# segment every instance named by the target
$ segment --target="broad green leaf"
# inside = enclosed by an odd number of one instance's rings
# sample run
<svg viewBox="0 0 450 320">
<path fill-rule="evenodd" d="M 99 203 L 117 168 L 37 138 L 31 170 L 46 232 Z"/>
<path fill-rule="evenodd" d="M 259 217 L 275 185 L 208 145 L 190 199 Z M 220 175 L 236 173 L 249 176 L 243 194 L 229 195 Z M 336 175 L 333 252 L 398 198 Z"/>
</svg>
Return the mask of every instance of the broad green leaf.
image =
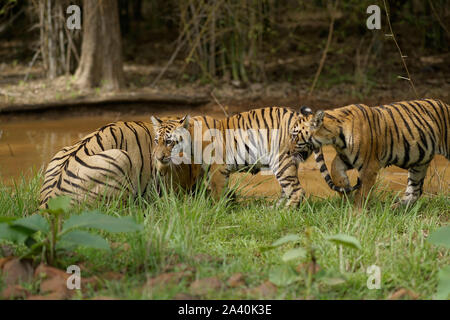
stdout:
<svg viewBox="0 0 450 320">
<path fill-rule="evenodd" d="M 0 223 L 0 239 L 7 240 L 13 242 L 17 244 L 20 244 L 25 242 L 29 235 L 29 233 L 24 230 L 20 228 L 15 228 L 6 223 Z"/>
<path fill-rule="evenodd" d="M 439 281 L 436 295 L 436 299 L 441 300 L 446 300 L 450 298 L 450 264 L 439 271 L 438 277 Z"/>
<path fill-rule="evenodd" d="M 142 230 L 142 226 L 136 223 L 131 217 L 127 217 L 119 218 L 103 214 L 93 211 L 94 212 L 89 212 L 78 215 L 71 216 L 63 225 L 63 233 L 73 229 L 82 228 L 92 228 L 100 230 L 104 230 L 110 232 L 129 232 Z"/>
<path fill-rule="evenodd" d="M 86 231 L 76 230 L 67 233 L 62 236 L 61 237 L 58 244 L 58 247 L 77 246 L 81 246 L 100 249 L 110 250 L 110 247 L 108 241 L 98 235 L 92 234 Z"/>
<path fill-rule="evenodd" d="M 279 239 L 272 243 L 272 246 L 275 247 L 276 247 L 289 242 L 296 242 L 300 240 L 300 237 L 297 235 L 293 234 L 289 234 Z"/>
<path fill-rule="evenodd" d="M 283 265 L 275 268 L 270 271 L 269 276 L 269 280 L 273 283 L 278 286 L 286 286 L 295 282 L 295 281 L 299 281 L 300 277 L 291 267 L 287 265 Z"/>
<path fill-rule="evenodd" d="M 292 242 L 296 242 L 300 240 L 300 237 L 294 234 L 289 234 L 273 242 L 271 245 L 267 246 L 263 246 L 259 247 L 260 252 L 263 252 L 275 249 L 277 247 L 282 245 L 286 243 Z"/>
<path fill-rule="evenodd" d="M 429 236 L 427 240 L 434 245 L 443 246 L 447 248 L 450 248 L 450 226 L 445 226 L 438 229 L 431 234 Z"/>
<path fill-rule="evenodd" d="M 11 222 L 17 220 L 17 218 L 15 217 L 0 217 L 0 223 Z"/>
<path fill-rule="evenodd" d="M 28 229 L 34 232 L 40 231 L 45 232 L 45 233 L 49 231 L 49 225 L 46 219 L 39 214 L 33 214 L 31 216 L 14 221 L 11 225 L 14 226 L 18 226 L 23 228 Z"/>
<path fill-rule="evenodd" d="M 303 258 L 306 256 L 306 250 L 302 248 L 296 248 L 289 250 L 283 255 L 282 260 L 286 262 L 294 259 Z"/>
<path fill-rule="evenodd" d="M 326 237 L 326 240 L 355 249 L 357 249 L 361 250 L 362 248 L 360 242 L 355 237 L 344 234 L 338 234 Z"/>
<path fill-rule="evenodd" d="M 60 214 L 69 212 L 69 211 L 71 207 L 71 198 L 67 196 L 58 196 L 58 197 L 50 199 L 47 204 L 48 204 L 48 212 L 54 214 Z"/>
</svg>

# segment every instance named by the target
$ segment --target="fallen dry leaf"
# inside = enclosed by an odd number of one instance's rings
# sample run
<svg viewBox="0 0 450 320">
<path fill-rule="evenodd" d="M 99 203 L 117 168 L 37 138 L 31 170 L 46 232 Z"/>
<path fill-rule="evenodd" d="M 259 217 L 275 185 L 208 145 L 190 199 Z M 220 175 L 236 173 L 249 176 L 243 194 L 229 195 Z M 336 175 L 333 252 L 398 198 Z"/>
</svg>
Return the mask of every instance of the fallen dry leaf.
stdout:
<svg viewBox="0 0 450 320">
<path fill-rule="evenodd" d="M 388 298 L 388 300 L 398 300 L 406 296 L 408 296 L 410 300 L 415 300 L 419 298 L 419 294 L 416 293 L 408 289 L 402 288 L 392 293 Z"/>
<path fill-rule="evenodd" d="M 258 286 L 253 288 L 245 289 L 243 293 L 256 296 L 263 298 L 267 298 L 271 297 L 275 295 L 277 291 L 277 287 L 271 282 L 269 281 L 265 281 L 265 282 Z"/>
<path fill-rule="evenodd" d="M 10 299 L 25 298 L 30 295 L 30 292 L 26 289 L 19 285 L 9 285 L 1 292 L 0 296 L 4 299 Z"/>
<path fill-rule="evenodd" d="M 1 258 L 0 259 L 0 269 L 1 271 L 3 267 L 6 263 L 7 262 L 13 259 L 15 257 L 11 256 L 7 256 L 9 257 Z"/>
<path fill-rule="evenodd" d="M 223 285 L 222 281 L 216 277 L 209 277 L 207 278 L 199 279 L 191 283 L 190 287 L 190 291 L 192 294 L 199 295 L 203 295 L 208 293 L 208 292 L 221 289 Z"/>
<path fill-rule="evenodd" d="M 64 271 L 44 264 L 40 264 L 36 269 L 34 275 L 35 279 L 41 279 L 40 288 L 40 293 L 48 295 L 42 296 L 46 299 L 57 300 L 68 299 L 73 295 L 74 291 L 67 288 L 67 280 L 70 275 Z"/>
<path fill-rule="evenodd" d="M 73 293 L 73 290 L 69 290 L 67 287 L 67 281 L 66 279 L 59 276 L 56 276 L 51 278 L 43 280 L 40 285 L 40 292 L 44 294 L 48 293 L 52 295 L 53 299 L 59 300 L 66 299 L 70 298 Z"/>
<path fill-rule="evenodd" d="M 228 279 L 227 284 L 229 287 L 234 288 L 245 285 L 244 277 L 242 273 L 235 273 Z"/>
<path fill-rule="evenodd" d="M 45 264 L 41 263 L 36 269 L 34 273 L 34 278 L 37 279 L 42 279 L 56 277 L 58 276 L 66 279 L 71 275 L 62 270 L 49 266 Z"/>
<path fill-rule="evenodd" d="M 19 284 L 21 282 L 28 282 L 32 280 L 33 276 L 33 268 L 31 264 L 28 260 L 21 260 L 17 258 L 13 258 L 5 262 L 3 266 L 3 271 L 2 271 L 5 283 L 7 285 Z"/>
</svg>

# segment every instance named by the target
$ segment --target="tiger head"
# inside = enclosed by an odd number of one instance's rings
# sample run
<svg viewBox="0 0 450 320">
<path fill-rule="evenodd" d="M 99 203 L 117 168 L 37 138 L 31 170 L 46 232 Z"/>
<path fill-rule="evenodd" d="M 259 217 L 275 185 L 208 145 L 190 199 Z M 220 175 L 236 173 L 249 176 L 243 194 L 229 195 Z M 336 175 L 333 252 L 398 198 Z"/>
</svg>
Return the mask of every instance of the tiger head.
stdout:
<svg viewBox="0 0 450 320">
<path fill-rule="evenodd" d="M 329 115 L 325 119 L 325 111 L 319 110 L 315 113 L 311 112 L 307 117 L 307 120 L 304 122 L 305 132 L 308 132 L 309 137 L 309 141 L 313 149 L 319 148 L 323 145 L 330 144 L 334 144 L 336 139 L 336 135 L 339 134 L 340 125 L 332 120 L 330 121 L 330 117 L 334 118 Z"/>
<path fill-rule="evenodd" d="M 151 117 L 154 130 L 154 141 L 156 146 L 153 152 L 156 170 L 161 174 L 165 174 L 170 165 L 174 162 L 174 158 L 177 154 L 178 147 L 186 137 L 187 130 L 189 126 L 190 115 L 187 115 L 180 119 L 174 119 L 162 120 L 154 116 Z M 178 156 L 181 154 L 178 151 Z"/>
<path fill-rule="evenodd" d="M 290 144 L 289 151 L 297 163 L 306 161 L 309 157 L 313 150 L 313 146 L 311 142 L 311 136 L 312 132 L 309 124 L 312 119 L 314 115 L 311 109 L 308 107 L 303 106 L 300 110 L 300 113 L 290 132 Z"/>
</svg>

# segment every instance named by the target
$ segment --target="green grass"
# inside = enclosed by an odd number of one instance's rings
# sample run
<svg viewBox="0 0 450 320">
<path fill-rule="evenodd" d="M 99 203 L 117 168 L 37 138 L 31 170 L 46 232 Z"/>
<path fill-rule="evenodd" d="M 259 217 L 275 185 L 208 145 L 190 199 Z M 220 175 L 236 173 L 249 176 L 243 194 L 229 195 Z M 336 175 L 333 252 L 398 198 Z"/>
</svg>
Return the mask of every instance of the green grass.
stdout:
<svg viewBox="0 0 450 320">
<path fill-rule="evenodd" d="M 418 294 L 420 299 L 431 299 L 436 291 L 438 269 L 450 263 L 449 251 L 431 245 L 425 240 L 428 234 L 448 222 L 450 214 L 450 201 L 448 193 L 433 197 L 422 197 L 412 208 L 393 211 L 389 208 L 395 195 L 386 191 L 382 201 L 380 193 L 375 194 L 370 204 L 370 209 L 357 213 L 345 199 L 335 197 L 324 200 L 309 199 L 297 209 L 272 209 L 271 203 L 260 200 L 232 203 L 225 200 L 215 203 L 202 188 L 195 195 L 167 192 L 161 198 L 152 193 L 145 198 L 131 199 L 126 203 L 116 199 L 107 204 L 101 200 L 94 206 L 81 205 L 74 209 L 76 213 L 88 208 L 97 208 L 104 213 L 121 216 L 130 215 L 145 226 L 144 231 L 136 234 L 104 234 L 112 243 L 128 243 L 128 250 L 114 249 L 110 253 L 98 250 L 80 249 L 74 254 L 63 257 L 63 264 L 83 264 L 85 268 L 81 276 L 100 275 L 111 271 L 125 273 L 124 277 L 117 281 L 105 281 L 103 286 L 97 289 L 89 288 L 82 293 L 78 292 L 73 298 L 90 298 L 101 295 L 125 299 L 172 299 L 179 293 L 190 293 L 189 285 L 192 281 L 207 277 L 217 277 L 225 283 L 230 276 L 239 272 L 244 274 L 246 283 L 244 287 L 232 288 L 225 285 L 223 289 L 213 291 L 199 297 L 207 299 L 234 299 L 261 298 L 258 294 L 244 289 L 256 287 L 268 280 L 271 270 L 287 264 L 294 267 L 303 261 L 284 263 L 280 256 L 293 245 L 288 244 L 274 250 L 261 252 L 260 247 L 267 246 L 285 234 L 299 234 L 302 247 L 314 246 L 318 264 L 325 273 L 339 274 L 340 267 L 339 250 L 333 243 L 325 240 L 325 236 L 342 233 L 356 237 L 362 245 L 362 251 L 344 248 L 343 253 L 346 282 L 338 285 L 329 285 L 319 279 L 313 282 L 308 298 L 317 299 L 385 299 L 402 287 Z M 42 176 L 36 175 L 31 181 L 23 180 L 13 187 L 0 186 L 0 216 L 21 216 L 35 212 L 38 206 L 38 192 Z M 142 290 L 147 278 L 171 271 L 177 271 L 191 269 L 191 277 L 184 278 L 179 283 Z M 307 298 L 306 278 L 302 276 L 297 282 L 279 288 L 271 298 L 280 299 Z M 371 264 L 381 267 L 381 290 L 369 290 L 366 285 L 368 277 L 366 270 Z M 309 241 L 305 234 L 307 229 L 311 234 Z"/>
</svg>

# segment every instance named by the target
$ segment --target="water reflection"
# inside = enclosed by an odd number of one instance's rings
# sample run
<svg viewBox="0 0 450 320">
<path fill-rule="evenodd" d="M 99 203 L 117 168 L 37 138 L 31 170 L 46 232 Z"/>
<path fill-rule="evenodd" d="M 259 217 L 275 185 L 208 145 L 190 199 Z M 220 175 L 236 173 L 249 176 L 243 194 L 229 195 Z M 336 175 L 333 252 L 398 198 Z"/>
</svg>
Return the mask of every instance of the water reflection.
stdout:
<svg viewBox="0 0 450 320">
<path fill-rule="evenodd" d="M 30 168 L 35 172 L 41 168 L 46 166 L 49 160 L 62 148 L 66 146 L 71 145 L 90 132 L 105 124 L 117 120 L 112 118 L 98 116 L 87 118 L 76 117 L 57 120 L 19 120 L 0 123 L 0 131 L 2 132 L 0 140 L 0 178 L 5 183 L 11 185 L 13 179 L 17 179 L 23 174 L 27 177 L 31 175 Z"/>
<path fill-rule="evenodd" d="M 72 133 L 40 132 L 33 130 L 29 130 L 31 131 L 26 131 L 28 141 L 35 152 L 39 157 L 40 161 L 39 166 L 44 165 L 50 160 L 52 156 L 62 148 L 66 146 L 69 146 L 80 139 L 86 134 L 82 133 Z"/>
</svg>

